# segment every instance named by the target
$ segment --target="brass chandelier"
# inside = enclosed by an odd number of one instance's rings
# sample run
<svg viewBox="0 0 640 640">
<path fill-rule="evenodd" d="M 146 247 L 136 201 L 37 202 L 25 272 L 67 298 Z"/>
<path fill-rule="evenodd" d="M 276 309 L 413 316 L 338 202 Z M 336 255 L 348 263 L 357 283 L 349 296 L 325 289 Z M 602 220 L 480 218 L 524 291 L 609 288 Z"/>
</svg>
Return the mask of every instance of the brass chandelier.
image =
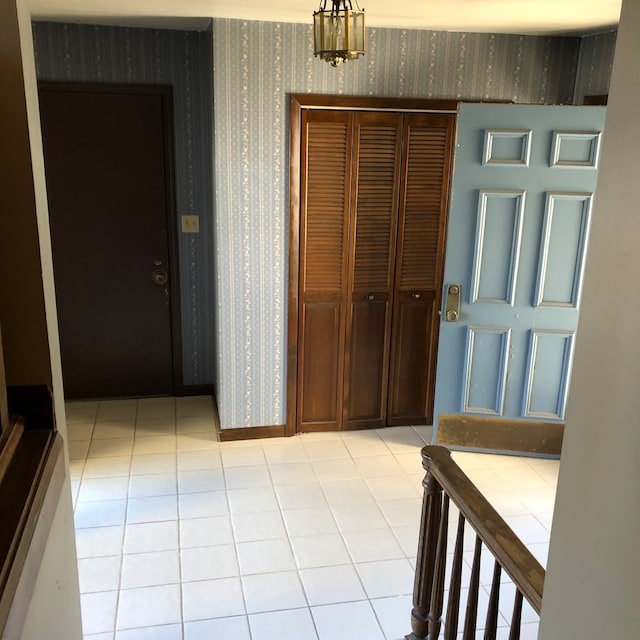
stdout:
<svg viewBox="0 0 640 640">
<path fill-rule="evenodd" d="M 318 56 L 335 67 L 340 65 L 349 60 L 356 59 L 365 53 L 365 11 L 359 9 L 356 1 L 356 10 L 353 9 L 351 0 L 320 0 L 320 8 L 313 13 L 314 23 L 314 56 Z M 331 8 L 326 7 L 330 2 Z"/>
</svg>

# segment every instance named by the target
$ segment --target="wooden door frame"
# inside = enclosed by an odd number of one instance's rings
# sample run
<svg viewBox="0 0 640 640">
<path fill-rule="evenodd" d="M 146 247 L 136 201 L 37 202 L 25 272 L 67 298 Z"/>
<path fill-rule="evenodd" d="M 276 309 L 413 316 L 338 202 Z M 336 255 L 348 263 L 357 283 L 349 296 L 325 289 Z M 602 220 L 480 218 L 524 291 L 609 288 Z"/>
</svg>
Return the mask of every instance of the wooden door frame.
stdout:
<svg viewBox="0 0 640 640">
<path fill-rule="evenodd" d="M 298 368 L 299 302 L 300 212 L 301 192 L 301 134 L 302 110 L 321 109 L 361 111 L 386 111 L 424 113 L 450 113 L 457 114 L 459 101 L 455 100 L 440 100 L 413 98 L 388 98 L 353 96 L 343 96 L 316 94 L 290 94 L 289 99 L 289 216 L 288 281 L 287 382 L 286 386 L 287 400 L 285 436 L 293 436 L 296 432 L 298 406 L 297 399 L 298 394 L 297 373 Z M 443 258 L 439 276 L 441 290 L 444 266 Z M 443 252 L 446 245 L 446 219 L 443 240 Z"/>
<path fill-rule="evenodd" d="M 178 221 L 177 214 L 175 176 L 175 150 L 173 96 L 173 86 L 164 84 L 108 83 L 55 81 L 38 81 L 38 90 L 103 93 L 155 95 L 160 97 L 162 106 L 164 153 L 164 171 L 166 191 L 165 202 L 165 214 L 167 229 L 167 243 L 169 259 L 171 264 L 169 293 L 173 391 L 175 395 L 181 395 L 184 387 L 183 376 L 181 316 L 180 271 L 177 225 Z"/>
</svg>

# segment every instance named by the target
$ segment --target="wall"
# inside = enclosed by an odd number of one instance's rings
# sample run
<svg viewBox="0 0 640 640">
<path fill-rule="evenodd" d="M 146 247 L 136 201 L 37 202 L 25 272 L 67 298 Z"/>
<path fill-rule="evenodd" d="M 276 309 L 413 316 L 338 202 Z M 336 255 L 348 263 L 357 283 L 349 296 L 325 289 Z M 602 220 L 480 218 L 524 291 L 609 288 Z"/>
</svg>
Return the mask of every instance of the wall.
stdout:
<svg viewBox="0 0 640 640">
<path fill-rule="evenodd" d="M 288 200 L 288 94 L 294 92 L 410 97 L 506 100 L 522 103 L 572 103 L 581 39 L 491 34 L 456 33 L 376 28 L 368 30 L 368 50 L 364 58 L 336 69 L 312 57 L 312 25 L 213 19 L 213 91 L 215 98 L 215 218 L 204 217 L 200 236 L 181 237 L 181 271 L 185 383 L 202 385 L 215 379 L 222 428 L 284 424 L 285 417 Z M 206 56 L 205 34 L 44 23 L 34 24 L 39 76 L 43 78 L 175 82 L 179 213 L 197 213 L 205 205 L 211 185 L 204 168 L 211 155 L 205 145 L 212 135 L 205 108 L 194 107 L 208 81 Z"/>
<path fill-rule="evenodd" d="M 540 640 L 591 638 L 637 638 L 640 625 L 640 554 L 638 548 L 640 525 L 639 461 L 640 447 L 638 380 L 640 376 L 640 345 L 638 329 L 640 282 L 633 276 L 640 271 L 640 218 L 638 214 L 637 183 L 640 172 L 640 128 L 638 124 L 640 49 L 637 33 L 640 28 L 640 2 L 624 0 L 611 84 L 585 277 L 572 381 L 568 407 L 539 636 Z"/>
<path fill-rule="evenodd" d="M 184 385 L 213 384 L 215 336 L 213 298 L 214 280 L 212 238 L 213 234 L 212 155 L 211 34 L 206 32 L 185 32 L 52 23 L 34 23 L 33 32 L 38 80 L 45 80 L 122 83 L 172 84 L 174 90 L 176 199 L 178 216 L 188 214 L 200 215 L 200 234 L 179 234 L 179 246 Z"/>
<path fill-rule="evenodd" d="M 290 92 L 413 97 L 505 100 L 526 103 L 572 103 L 580 39 L 386 29 L 369 29 L 366 56 L 336 69 L 312 56 L 312 25 L 219 19 L 213 25 L 214 52 L 216 227 L 216 267 L 218 282 L 218 359 L 217 394 L 222 428 L 284 424 L 285 418 L 285 363 L 287 295 L 288 173 L 287 96 Z"/>
<path fill-rule="evenodd" d="M 585 95 L 604 95 L 608 94 L 615 49 L 617 32 L 615 30 L 582 38 L 578 66 L 576 76 L 576 83 L 574 99 L 574 104 L 582 104 Z"/>
<path fill-rule="evenodd" d="M 33 219 L 37 227 L 37 236 L 29 241 L 29 250 L 40 250 L 40 281 L 37 288 L 43 299 L 46 328 L 49 378 L 52 390 L 58 431 L 66 440 L 66 428 L 56 313 L 51 250 L 37 96 L 37 90 L 30 17 L 26 1 L 2 3 L 3 10 L 9 6 L 17 6 L 22 64 L 22 69 L 18 69 L 24 80 L 24 90 L 17 93 L 23 104 L 23 115 L 28 125 L 28 139 L 11 149 L 11 155 L 30 154 L 31 196 L 30 210 L 21 211 L 21 216 Z M 68 468 L 68 453 L 65 446 L 65 464 L 66 476 L 29 604 L 21 640 L 81 640 L 82 636 L 79 592 L 72 507 Z M 8 21 L 2 19 L 0 23 L 3 51 L 9 40 L 6 36 Z M 2 100 L 9 100 L 12 96 L 7 93 Z"/>
</svg>

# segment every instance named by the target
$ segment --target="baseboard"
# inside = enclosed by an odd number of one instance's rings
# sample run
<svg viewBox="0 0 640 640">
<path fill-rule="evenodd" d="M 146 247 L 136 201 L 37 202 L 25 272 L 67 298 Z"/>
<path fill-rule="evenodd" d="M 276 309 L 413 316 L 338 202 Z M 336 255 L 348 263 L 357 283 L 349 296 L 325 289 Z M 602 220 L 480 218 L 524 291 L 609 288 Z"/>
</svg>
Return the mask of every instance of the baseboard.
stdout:
<svg viewBox="0 0 640 640">
<path fill-rule="evenodd" d="M 218 433 L 220 441 L 233 441 L 268 438 L 285 437 L 285 425 L 275 425 L 273 426 L 267 426 L 249 427 L 226 429 L 220 429 Z"/>
<path fill-rule="evenodd" d="M 436 439 L 438 445 L 493 451 L 516 452 L 560 456 L 564 430 L 564 423 L 558 423 L 490 418 L 444 414 L 439 416 Z"/>
<path fill-rule="evenodd" d="M 206 385 L 185 385 L 176 390 L 176 397 L 189 396 L 195 396 L 214 395 L 214 386 L 208 384 Z"/>
</svg>

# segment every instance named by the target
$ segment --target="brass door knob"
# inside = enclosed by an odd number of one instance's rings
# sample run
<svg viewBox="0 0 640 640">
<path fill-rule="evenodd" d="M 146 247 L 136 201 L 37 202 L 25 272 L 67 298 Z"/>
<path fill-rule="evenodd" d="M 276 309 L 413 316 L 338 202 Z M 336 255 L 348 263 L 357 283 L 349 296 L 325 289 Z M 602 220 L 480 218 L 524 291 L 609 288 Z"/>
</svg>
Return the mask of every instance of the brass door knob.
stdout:
<svg viewBox="0 0 640 640">
<path fill-rule="evenodd" d="M 160 269 L 156 269 L 152 274 L 152 281 L 157 285 L 161 286 L 165 284 L 168 279 L 168 275 L 166 271 Z"/>
</svg>

